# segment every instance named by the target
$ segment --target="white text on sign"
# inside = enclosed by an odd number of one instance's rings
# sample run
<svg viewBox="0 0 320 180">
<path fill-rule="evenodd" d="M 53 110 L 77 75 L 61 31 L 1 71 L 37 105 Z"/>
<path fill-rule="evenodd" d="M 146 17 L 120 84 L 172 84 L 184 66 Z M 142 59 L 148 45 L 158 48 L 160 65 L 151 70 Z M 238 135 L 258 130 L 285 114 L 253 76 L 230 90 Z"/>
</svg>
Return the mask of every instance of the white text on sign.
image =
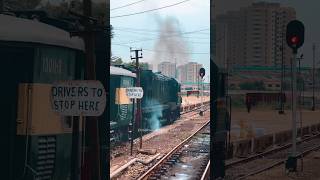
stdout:
<svg viewBox="0 0 320 180">
<path fill-rule="evenodd" d="M 128 97 L 132 99 L 141 99 L 143 96 L 143 89 L 140 87 L 128 87 L 127 89 L 126 87 L 126 92 Z"/>
</svg>

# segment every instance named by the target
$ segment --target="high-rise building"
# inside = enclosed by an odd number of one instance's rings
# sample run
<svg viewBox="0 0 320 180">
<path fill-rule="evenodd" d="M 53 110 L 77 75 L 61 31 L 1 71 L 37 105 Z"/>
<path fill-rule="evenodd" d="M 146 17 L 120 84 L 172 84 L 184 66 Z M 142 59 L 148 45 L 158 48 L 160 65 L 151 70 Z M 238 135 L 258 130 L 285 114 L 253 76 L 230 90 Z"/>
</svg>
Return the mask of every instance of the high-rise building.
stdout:
<svg viewBox="0 0 320 180">
<path fill-rule="evenodd" d="M 199 64 L 195 62 L 189 62 L 188 64 L 182 65 L 177 68 L 178 70 L 178 80 L 182 83 L 198 83 L 200 77 L 199 74 L 199 69 L 203 67 L 202 64 Z"/>
<path fill-rule="evenodd" d="M 287 65 L 289 64 L 292 53 L 291 49 L 286 44 L 286 39 L 285 35 L 287 23 L 295 18 L 295 11 L 293 8 L 280 6 L 280 3 L 273 3 L 260 2 L 256 3 L 253 3 L 250 7 L 242 8 L 238 11 L 230 11 L 225 14 L 217 16 L 214 22 L 216 27 L 215 32 L 215 45 L 216 49 L 215 54 L 215 58 L 217 62 L 224 63 L 224 67 L 243 66 L 281 66 L 282 58 Z"/>
<path fill-rule="evenodd" d="M 176 76 L 176 65 L 175 63 L 167 62 L 162 62 L 158 64 L 158 71 L 162 73 L 160 74 L 166 75 L 166 76 L 175 78 Z"/>
</svg>

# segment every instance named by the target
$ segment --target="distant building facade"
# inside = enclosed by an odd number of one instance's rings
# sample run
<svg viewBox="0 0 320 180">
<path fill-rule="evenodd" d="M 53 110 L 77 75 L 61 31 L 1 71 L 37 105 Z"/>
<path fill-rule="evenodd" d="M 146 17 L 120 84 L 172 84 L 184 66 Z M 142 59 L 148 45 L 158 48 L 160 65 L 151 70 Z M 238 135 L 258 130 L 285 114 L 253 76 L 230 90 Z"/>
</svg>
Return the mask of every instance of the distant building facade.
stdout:
<svg viewBox="0 0 320 180">
<path fill-rule="evenodd" d="M 195 62 L 189 62 L 188 64 L 182 65 L 177 68 L 178 71 L 177 76 L 178 80 L 182 83 L 196 83 L 198 82 L 200 77 L 199 74 L 199 69 L 203 67 L 202 64 L 199 64 Z"/>
<path fill-rule="evenodd" d="M 175 63 L 167 62 L 162 62 L 158 64 L 158 71 L 162 73 L 160 74 L 166 75 L 166 76 L 175 78 L 176 76 L 176 65 Z"/>
<path fill-rule="evenodd" d="M 242 8 L 238 11 L 230 11 L 222 15 L 217 15 L 214 21 L 215 25 L 215 46 L 214 59 L 219 64 L 223 64 L 224 67 L 247 66 L 273 66 L 280 67 L 283 59 L 285 64 L 289 64 L 292 52 L 287 45 L 285 35 L 287 23 L 295 18 L 296 14 L 294 8 L 280 6 L 280 3 L 273 3 L 260 2 L 256 3 L 253 3 L 250 7 Z"/>
</svg>

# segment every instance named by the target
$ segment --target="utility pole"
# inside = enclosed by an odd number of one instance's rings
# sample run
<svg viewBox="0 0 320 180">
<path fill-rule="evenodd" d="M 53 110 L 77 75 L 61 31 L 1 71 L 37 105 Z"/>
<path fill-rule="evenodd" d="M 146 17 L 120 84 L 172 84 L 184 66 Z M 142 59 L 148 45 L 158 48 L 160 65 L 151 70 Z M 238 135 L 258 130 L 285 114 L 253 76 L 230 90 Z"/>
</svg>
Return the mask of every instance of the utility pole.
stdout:
<svg viewBox="0 0 320 180">
<path fill-rule="evenodd" d="M 103 129 L 100 133 L 99 126 L 98 117 L 86 117 L 84 124 L 84 128 L 86 133 L 83 135 L 84 141 L 82 152 L 83 152 L 83 164 L 81 164 L 81 180 L 89 180 L 93 179 L 97 180 L 101 180 L 101 172 L 104 172 L 103 175 L 105 179 L 106 173 L 106 161 L 107 155 L 106 151 L 108 151 L 107 146 L 100 147 L 100 142 L 104 145 L 107 137 L 102 136 L 106 136 Z M 92 18 L 92 4 L 91 0 L 83 0 L 83 14 L 79 14 L 71 11 L 68 12 L 73 15 L 81 18 L 81 23 L 85 29 L 83 30 L 72 32 L 70 32 L 71 36 L 78 36 L 83 38 L 85 46 L 85 80 L 97 80 L 97 72 L 100 80 L 102 76 L 105 77 L 105 72 L 101 72 L 101 68 L 96 71 L 96 50 L 95 46 L 96 42 L 96 32 L 104 33 L 104 26 L 101 27 L 97 26 L 99 20 Z M 100 159 L 100 153 L 104 154 L 102 159 Z M 106 123 L 99 123 L 105 127 Z M 100 62 L 99 67 L 104 64 Z M 102 68 L 109 68 L 103 66 Z M 100 140 L 100 136 L 102 137 L 101 141 Z M 101 170 L 101 166 L 103 167 L 102 171 Z M 104 80 L 102 77 L 102 82 Z M 77 123 L 77 121 L 74 122 Z"/>
<path fill-rule="evenodd" d="M 0 15 L 4 10 L 4 1 L 6 0 L 0 0 Z"/>
<path fill-rule="evenodd" d="M 85 153 L 85 159 L 86 165 L 83 170 L 82 177 L 81 179 L 86 180 L 94 179 L 101 180 L 100 173 L 100 146 L 99 142 L 100 142 L 99 138 L 98 117 L 87 117 L 86 124 L 86 132 L 87 137 L 85 137 L 88 144 L 83 146 L 88 147 L 84 149 Z M 85 76 L 87 80 L 96 80 L 96 71 L 95 66 L 96 62 L 94 48 L 95 50 L 95 41 L 93 29 L 92 25 L 88 18 L 85 22 L 85 31 L 83 35 L 85 43 L 85 53 L 86 61 L 85 59 L 86 71 Z M 92 4 L 91 0 L 83 0 L 83 15 L 86 17 L 92 17 Z M 106 158 L 108 157 L 103 157 Z"/>
<path fill-rule="evenodd" d="M 139 58 L 142 58 L 142 49 L 138 50 L 139 49 L 133 50 L 130 47 L 130 53 L 133 52 L 135 53 L 135 57 L 131 57 L 132 60 L 133 58 L 136 62 L 136 87 L 140 87 L 140 73 Z M 135 115 L 136 119 L 136 121 L 138 132 L 139 134 L 139 126 L 140 128 L 140 150 L 142 147 L 142 119 L 141 114 L 142 116 L 141 109 L 141 99 L 137 99 L 136 103 L 137 107 L 137 111 Z M 139 52 L 141 52 L 140 56 L 139 57 Z"/>
<path fill-rule="evenodd" d="M 312 111 L 315 111 L 315 45 L 314 43 L 312 47 L 313 53 L 313 70 L 312 75 L 313 73 L 312 77 L 313 81 L 313 94 L 312 99 L 313 103 L 312 107 Z"/>
</svg>

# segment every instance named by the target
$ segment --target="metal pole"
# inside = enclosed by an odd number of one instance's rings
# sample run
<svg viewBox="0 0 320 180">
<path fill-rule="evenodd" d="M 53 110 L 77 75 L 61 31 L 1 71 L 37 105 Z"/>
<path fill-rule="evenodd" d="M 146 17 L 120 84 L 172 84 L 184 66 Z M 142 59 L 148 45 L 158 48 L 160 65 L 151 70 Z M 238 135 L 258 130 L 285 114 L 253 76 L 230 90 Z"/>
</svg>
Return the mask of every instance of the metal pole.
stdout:
<svg viewBox="0 0 320 180">
<path fill-rule="evenodd" d="M 140 125 L 140 150 L 142 147 L 142 126 L 141 109 L 141 99 L 137 99 L 137 104 L 136 102 L 137 108 L 136 119 L 138 128 L 138 130 Z M 130 52 L 135 52 L 135 58 L 130 58 L 136 60 L 136 76 L 137 80 L 136 83 L 136 87 L 140 87 L 140 71 L 139 62 L 139 58 L 142 58 L 142 56 L 139 56 L 139 51 L 142 51 L 142 49 L 138 50 L 131 50 L 131 48 L 130 47 Z M 139 134 L 139 129 L 138 132 Z"/>
<path fill-rule="evenodd" d="M 302 55 L 299 59 L 299 80 L 300 78 L 299 85 L 299 113 L 300 129 L 300 137 L 302 141 L 303 132 L 302 131 L 302 110 L 301 106 L 302 102 L 301 104 L 302 100 L 302 88 L 301 83 L 302 85 L 301 81 L 302 83 L 301 69 L 301 65 Z"/>
<path fill-rule="evenodd" d="M 71 179 L 74 180 L 78 180 L 80 179 L 81 165 L 80 158 L 81 154 L 80 147 L 79 125 L 79 121 L 82 122 L 82 112 L 78 120 L 74 117 L 72 117 L 73 130 L 72 131 L 72 158 L 71 169 L 72 174 Z"/>
<path fill-rule="evenodd" d="M 282 38 L 281 53 L 281 86 L 280 101 L 281 104 L 279 105 L 281 106 L 280 109 L 279 114 L 284 114 L 284 98 L 283 94 L 284 88 L 283 89 L 284 83 L 284 60 L 283 56 L 284 52 L 283 53 L 284 49 L 283 36 L 283 32 L 282 34 Z"/>
<path fill-rule="evenodd" d="M 94 179 L 101 180 L 100 161 L 100 141 L 99 136 L 98 117 L 86 117 L 89 119 L 86 123 L 87 133 L 88 150 L 86 153 L 86 158 L 85 162 L 87 162 L 84 168 L 87 172 L 83 172 L 83 179 L 87 179 L 85 177 L 89 179 Z M 95 66 L 96 62 L 95 57 L 95 40 L 94 33 L 92 30 L 89 20 L 86 20 L 85 25 L 85 30 L 84 39 L 85 43 L 86 67 L 86 80 L 96 80 L 96 73 Z M 83 14 L 87 17 L 91 17 L 92 13 L 92 4 L 91 0 L 83 0 Z"/>
<path fill-rule="evenodd" d="M 296 141 L 297 131 L 296 127 L 297 109 L 297 101 L 296 103 L 297 97 L 297 75 L 296 70 L 297 72 L 296 65 L 296 52 L 294 52 L 292 60 L 292 156 L 295 157 L 296 155 Z"/>
<path fill-rule="evenodd" d="M 313 50 L 313 74 L 312 72 L 313 76 L 312 74 L 313 84 L 313 99 L 312 97 L 313 101 L 312 99 L 313 102 L 312 111 L 315 111 L 315 45 L 314 43 L 312 48 Z"/>
<path fill-rule="evenodd" d="M 129 124 L 130 126 L 130 132 L 131 130 L 130 135 L 130 139 L 131 137 L 130 142 L 131 146 L 130 150 L 130 154 L 132 157 L 133 151 L 133 130 L 134 116 L 133 116 L 131 120 L 131 123 Z M 134 99 L 133 104 L 133 114 L 135 114 L 135 108 L 134 108 L 136 104 L 136 99 Z"/>
<path fill-rule="evenodd" d="M 204 111 L 204 107 L 203 106 L 205 105 L 203 105 L 204 91 L 204 80 L 202 76 L 201 80 L 202 86 L 202 96 L 201 100 L 202 106 L 202 111 Z"/>
</svg>

